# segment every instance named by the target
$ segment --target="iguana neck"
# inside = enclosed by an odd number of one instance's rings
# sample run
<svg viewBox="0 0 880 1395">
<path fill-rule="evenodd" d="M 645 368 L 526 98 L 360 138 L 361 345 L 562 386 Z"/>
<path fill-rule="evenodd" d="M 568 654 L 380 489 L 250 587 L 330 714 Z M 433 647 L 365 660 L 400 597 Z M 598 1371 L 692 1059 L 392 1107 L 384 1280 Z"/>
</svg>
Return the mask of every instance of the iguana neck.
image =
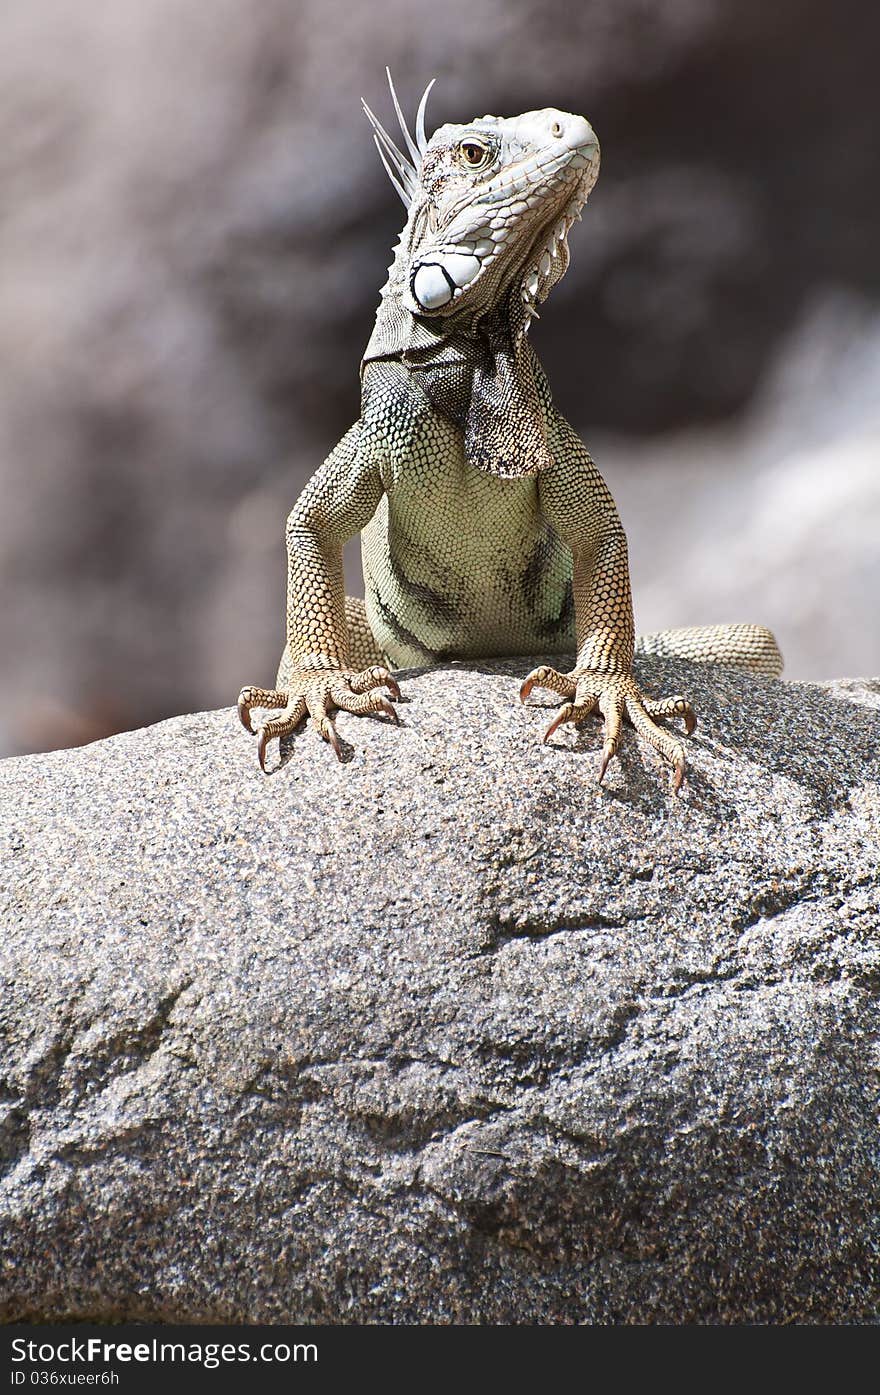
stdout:
<svg viewBox="0 0 880 1395">
<path fill-rule="evenodd" d="M 388 282 L 383 289 L 374 329 L 362 359 L 362 378 L 369 362 L 392 359 L 402 362 L 438 412 L 462 429 L 467 461 L 484 472 L 507 478 L 535 475 L 552 464 L 535 379 L 535 355 L 526 335 L 530 317 L 516 285 L 509 286 L 495 304 L 438 319 L 413 315 L 402 302 L 405 267 L 399 244 Z"/>
</svg>

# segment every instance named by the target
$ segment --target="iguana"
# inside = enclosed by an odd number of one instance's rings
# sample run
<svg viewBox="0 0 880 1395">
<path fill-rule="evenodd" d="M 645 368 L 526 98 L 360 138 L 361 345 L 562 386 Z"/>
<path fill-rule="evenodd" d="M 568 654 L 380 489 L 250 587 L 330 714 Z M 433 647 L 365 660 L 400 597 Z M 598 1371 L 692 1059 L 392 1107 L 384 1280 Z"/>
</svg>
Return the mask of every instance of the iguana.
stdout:
<svg viewBox="0 0 880 1395">
<path fill-rule="evenodd" d="M 383 165 L 408 211 L 361 366 L 362 414 L 306 486 L 287 521 L 288 576 L 286 640 L 274 690 L 245 686 L 237 702 L 241 721 L 256 736 L 263 771 L 268 741 L 290 734 L 305 716 L 342 759 L 333 710 L 397 716 L 383 689 L 400 698 L 392 670 L 486 656 L 577 653 L 570 673 L 542 664 L 524 678 L 520 698 L 541 686 L 564 700 L 543 738 L 598 711 L 605 722 L 599 781 L 619 746 L 624 716 L 672 767 L 672 790 L 680 788 L 685 767 L 684 747 L 657 719 L 680 717 L 690 735 L 697 720 L 683 696 L 652 699 L 643 694 L 632 674 L 633 650 L 727 664 L 771 675 L 781 672 L 781 656 L 770 631 L 750 624 L 673 630 L 635 640 L 626 540 L 611 494 L 579 437 L 557 410 L 528 336 L 530 321 L 569 265 L 568 236 L 598 176 L 600 144 L 586 118 L 552 109 L 441 126 L 428 140 L 425 130 L 426 88 L 411 136 L 388 73 L 391 95 L 406 147 L 402 152 L 364 102 Z M 365 601 L 344 595 L 342 547 L 361 532 Z M 252 710 L 272 711 L 254 729 Z"/>
</svg>

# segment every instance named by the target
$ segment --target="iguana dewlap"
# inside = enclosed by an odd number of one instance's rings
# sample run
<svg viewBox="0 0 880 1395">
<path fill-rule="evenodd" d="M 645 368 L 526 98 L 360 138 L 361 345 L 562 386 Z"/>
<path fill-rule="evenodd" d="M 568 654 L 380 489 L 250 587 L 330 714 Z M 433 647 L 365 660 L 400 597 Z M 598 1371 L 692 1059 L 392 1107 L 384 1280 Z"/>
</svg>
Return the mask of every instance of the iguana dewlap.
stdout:
<svg viewBox="0 0 880 1395">
<path fill-rule="evenodd" d="M 611 494 L 581 441 L 556 408 L 528 336 L 529 322 L 569 264 L 568 236 L 599 174 L 599 143 L 585 118 L 551 109 L 440 127 L 428 141 L 424 130 L 425 92 L 411 137 L 391 88 L 407 151 L 401 152 L 367 108 L 384 164 L 408 211 L 363 360 L 361 416 L 306 486 L 287 523 L 288 582 L 286 642 L 274 690 L 244 687 L 238 701 L 242 722 L 252 732 L 251 710 L 273 711 L 256 728 L 261 766 L 270 740 L 290 733 L 308 713 L 314 727 L 342 755 L 331 715 L 335 709 L 397 717 L 382 688 L 399 697 L 392 669 L 458 659 L 521 654 L 577 654 L 571 672 L 543 665 L 525 677 L 522 701 L 535 685 L 554 691 L 564 701 L 544 737 L 597 711 L 605 722 L 599 780 L 618 747 L 624 716 L 673 767 L 673 789 L 680 787 L 686 760 L 681 742 L 657 721 L 680 716 L 690 734 L 696 719 L 684 697 L 648 699 L 631 676 L 634 649 L 742 667 L 773 676 L 782 671 L 779 652 L 771 632 L 754 624 L 692 628 L 635 639 L 626 540 Z M 342 544 L 361 532 L 365 601 L 344 595 Z"/>
</svg>

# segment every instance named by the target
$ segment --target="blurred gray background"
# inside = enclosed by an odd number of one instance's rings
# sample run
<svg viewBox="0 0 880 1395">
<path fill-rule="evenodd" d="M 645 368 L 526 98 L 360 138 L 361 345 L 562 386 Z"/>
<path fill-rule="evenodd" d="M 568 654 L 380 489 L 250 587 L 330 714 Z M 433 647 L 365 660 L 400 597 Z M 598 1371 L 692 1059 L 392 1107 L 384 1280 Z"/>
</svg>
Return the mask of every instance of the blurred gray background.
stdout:
<svg viewBox="0 0 880 1395">
<path fill-rule="evenodd" d="M 630 538 L 638 626 L 757 619 L 776 629 L 793 678 L 880 673 L 880 253 L 879 6 L 850 0 L 441 0 L 259 0 L 5 0 L 0 21 L 0 750 L 6 753 L 73 744 L 181 711 L 230 704 L 242 683 L 271 680 L 283 637 L 284 519 L 301 486 L 358 412 L 358 365 L 403 211 L 376 158 L 359 96 L 387 118 L 386 61 L 408 111 L 435 75 L 428 125 L 551 105 L 587 114 L 603 142 L 603 174 L 571 242 L 572 267 L 532 332 L 561 406 L 589 444 L 614 492 Z"/>
</svg>

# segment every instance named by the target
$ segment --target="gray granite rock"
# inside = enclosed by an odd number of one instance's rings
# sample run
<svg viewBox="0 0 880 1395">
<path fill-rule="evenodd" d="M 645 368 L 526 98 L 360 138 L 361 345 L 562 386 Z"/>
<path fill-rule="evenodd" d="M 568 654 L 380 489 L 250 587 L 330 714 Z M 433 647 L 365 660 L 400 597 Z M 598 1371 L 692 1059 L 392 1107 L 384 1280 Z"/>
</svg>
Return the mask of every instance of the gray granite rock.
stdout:
<svg viewBox="0 0 880 1395">
<path fill-rule="evenodd" d="M 401 728 L 340 715 L 351 758 L 343 765 L 308 731 L 294 740 L 268 778 L 231 710 L 181 717 L 74 751 L 7 761 L 0 768 L 0 915 L 2 919 L 0 1317 L 337 1322 L 842 1322 L 875 1320 L 880 1296 L 880 1137 L 878 1133 L 880 682 L 790 686 L 674 664 L 641 669 L 649 685 L 688 692 L 701 715 L 682 798 L 670 799 L 654 758 L 632 737 L 597 791 L 598 731 L 563 732 L 542 748 L 547 713 L 516 704 L 516 662 L 406 675 Z"/>
</svg>

